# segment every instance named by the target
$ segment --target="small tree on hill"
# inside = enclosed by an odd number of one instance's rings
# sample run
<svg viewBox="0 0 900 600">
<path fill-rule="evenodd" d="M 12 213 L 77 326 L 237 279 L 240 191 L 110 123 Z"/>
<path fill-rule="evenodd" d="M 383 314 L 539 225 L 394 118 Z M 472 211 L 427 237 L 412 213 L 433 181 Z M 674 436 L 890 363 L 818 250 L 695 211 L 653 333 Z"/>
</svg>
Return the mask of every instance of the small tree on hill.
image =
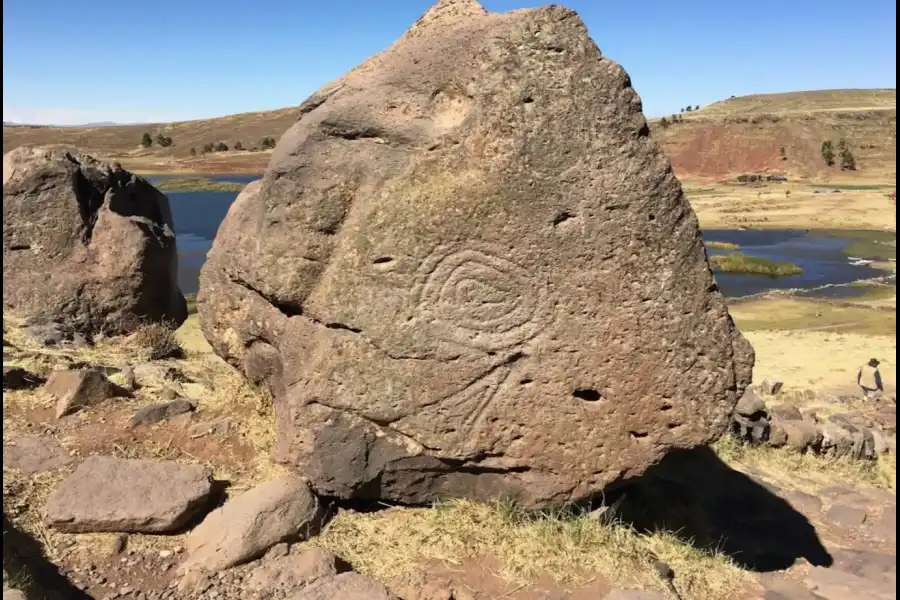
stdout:
<svg viewBox="0 0 900 600">
<path fill-rule="evenodd" d="M 668 127 L 669 125 L 669 121 L 665 118 L 667 117 L 662 117 L 659 123 L 660 127 L 664 129 Z"/>
<path fill-rule="evenodd" d="M 227 151 L 229 150 L 228 146 L 224 143 L 220 142 L 215 145 L 214 149 L 216 152 L 220 152 Z"/>
<path fill-rule="evenodd" d="M 691 112 L 693 110 L 692 106 L 687 106 L 685 109 L 686 112 Z"/>
<path fill-rule="evenodd" d="M 145 148 L 149 147 L 152 145 L 153 141 L 151 135 L 147 132 L 145 132 L 142 137 L 141 141 L 141 145 Z"/>
<path fill-rule="evenodd" d="M 783 161 L 787 160 L 786 151 L 785 147 L 783 146 L 781 147 L 780 148 L 780 157 L 782 161 Z"/>
<path fill-rule="evenodd" d="M 243 146 L 240 140 L 239 140 L 235 142 L 234 147 L 233 145 L 234 150 L 240 151 L 243 150 Z"/>
<path fill-rule="evenodd" d="M 821 153 L 823 158 L 826 166 L 832 167 L 835 163 L 835 154 L 832 141 L 831 140 L 827 140 L 822 143 L 821 148 Z"/>
<path fill-rule="evenodd" d="M 843 170 L 856 171 L 856 165 L 855 158 L 846 143 L 841 150 L 841 169 Z"/>
<path fill-rule="evenodd" d="M 274 148 L 276 144 L 274 138 L 270 137 L 264 137 L 259 144 L 262 149 L 267 149 Z"/>
<path fill-rule="evenodd" d="M 191 157 L 196 156 L 197 152 L 196 153 L 196 148 L 192 147 L 191 147 L 189 152 Z"/>
<path fill-rule="evenodd" d="M 210 153 L 214 151 L 214 146 L 212 143 L 208 143 L 203 146 L 202 151 L 204 153 Z"/>
<path fill-rule="evenodd" d="M 699 105 L 695 105 L 695 109 L 694 109 L 695 111 L 700 110 L 700 106 Z"/>
<path fill-rule="evenodd" d="M 156 143 L 161 147 L 168 147 L 172 145 L 172 138 L 164 135 L 161 133 L 156 136 Z"/>
</svg>

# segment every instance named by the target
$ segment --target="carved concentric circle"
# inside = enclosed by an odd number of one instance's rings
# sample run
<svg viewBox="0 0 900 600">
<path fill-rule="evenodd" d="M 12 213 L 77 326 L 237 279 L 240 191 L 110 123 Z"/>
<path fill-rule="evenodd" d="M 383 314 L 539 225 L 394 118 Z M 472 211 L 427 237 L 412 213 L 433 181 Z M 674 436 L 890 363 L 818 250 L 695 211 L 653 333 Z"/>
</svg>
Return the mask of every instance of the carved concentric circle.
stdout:
<svg viewBox="0 0 900 600">
<path fill-rule="evenodd" d="M 423 261 L 417 273 L 415 291 L 415 316 L 431 325 L 446 340 L 487 351 L 497 351 L 516 347 L 534 338 L 548 324 L 550 316 L 550 295 L 545 282 L 539 280 L 537 276 L 511 261 L 500 256 L 500 250 L 481 244 L 470 243 L 463 246 L 440 246 Z"/>
</svg>

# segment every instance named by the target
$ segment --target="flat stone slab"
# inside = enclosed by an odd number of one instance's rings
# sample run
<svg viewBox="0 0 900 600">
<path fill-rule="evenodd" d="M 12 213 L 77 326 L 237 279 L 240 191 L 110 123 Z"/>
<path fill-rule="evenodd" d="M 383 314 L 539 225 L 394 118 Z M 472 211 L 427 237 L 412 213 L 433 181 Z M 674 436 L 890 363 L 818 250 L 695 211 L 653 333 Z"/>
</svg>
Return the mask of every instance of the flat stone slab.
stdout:
<svg viewBox="0 0 900 600">
<path fill-rule="evenodd" d="M 185 543 L 187 558 L 178 568 L 183 573 L 196 567 L 213 573 L 261 557 L 269 548 L 281 542 L 298 540 L 309 536 L 313 528 L 318 526 L 322 511 L 321 505 L 306 483 L 297 477 L 288 476 L 262 484 L 228 501 L 220 508 L 212 512 L 190 534 Z"/>
<path fill-rule="evenodd" d="M 832 524 L 848 528 L 861 526 L 865 521 L 867 517 L 867 513 L 864 509 L 852 506 L 837 504 L 828 509 L 825 514 L 825 519 Z"/>
<path fill-rule="evenodd" d="M 806 578 L 806 583 L 812 592 L 824 600 L 896 600 L 896 590 L 893 585 L 872 581 L 844 571 L 819 567 L 814 567 Z"/>
<path fill-rule="evenodd" d="M 166 533 L 178 530 L 206 506 L 212 493 L 211 472 L 205 467 L 168 461 L 155 461 L 93 456 L 83 461 L 72 475 L 67 478 L 51 496 L 45 508 L 45 522 L 59 531 L 72 533 L 95 532 Z"/>
<path fill-rule="evenodd" d="M 354 572 L 349 572 L 319 580 L 296 594 L 289 596 L 289 600 L 398 600 L 383 584 Z"/>
<path fill-rule="evenodd" d="M 25 435 L 11 439 L 3 444 L 3 454 L 2 461 L 4 469 L 8 468 L 18 470 L 27 475 L 59 469 L 70 464 L 72 459 L 68 452 L 53 438 L 36 435 Z"/>
</svg>

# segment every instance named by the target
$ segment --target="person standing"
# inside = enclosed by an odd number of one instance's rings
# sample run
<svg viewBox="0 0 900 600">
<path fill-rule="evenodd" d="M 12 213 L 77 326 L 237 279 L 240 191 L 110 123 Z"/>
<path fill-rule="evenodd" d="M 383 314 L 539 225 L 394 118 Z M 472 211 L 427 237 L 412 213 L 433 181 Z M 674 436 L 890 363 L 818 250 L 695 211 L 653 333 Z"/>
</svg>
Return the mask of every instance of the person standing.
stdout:
<svg viewBox="0 0 900 600">
<path fill-rule="evenodd" d="M 881 375 L 878 368 L 880 363 L 876 358 L 871 358 L 868 363 L 860 368 L 857 378 L 857 382 L 863 392 L 865 397 L 870 398 L 875 398 L 879 396 L 883 393 L 883 385 Z"/>
</svg>

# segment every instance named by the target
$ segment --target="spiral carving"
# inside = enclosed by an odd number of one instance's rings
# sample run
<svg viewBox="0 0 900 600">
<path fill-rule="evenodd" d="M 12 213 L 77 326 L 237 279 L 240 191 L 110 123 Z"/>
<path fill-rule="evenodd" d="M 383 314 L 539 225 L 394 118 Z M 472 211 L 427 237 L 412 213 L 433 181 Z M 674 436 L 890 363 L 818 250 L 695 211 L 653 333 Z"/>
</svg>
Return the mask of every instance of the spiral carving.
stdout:
<svg viewBox="0 0 900 600">
<path fill-rule="evenodd" d="M 414 292 L 416 317 L 429 323 L 445 340 L 490 352 L 514 348 L 532 339 L 546 327 L 550 318 L 550 295 L 548 289 L 524 268 L 498 255 L 498 251 L 482 244 L 467 244 L 462 248 L 455 246 L 440 246 L 423 261 L 418 269 Z"/>
</svg>

